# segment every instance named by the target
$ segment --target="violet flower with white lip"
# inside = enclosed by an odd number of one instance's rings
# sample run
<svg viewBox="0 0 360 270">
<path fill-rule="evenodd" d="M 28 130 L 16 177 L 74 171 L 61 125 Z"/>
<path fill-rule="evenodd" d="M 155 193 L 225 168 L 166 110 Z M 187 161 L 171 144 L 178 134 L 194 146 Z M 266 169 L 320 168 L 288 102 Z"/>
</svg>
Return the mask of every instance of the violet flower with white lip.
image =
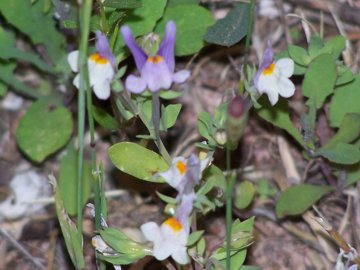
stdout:
<svg viewBox="0 0 360 270">
<path fill-rule="evenodd" d="M 133 93 L 138 94 L 148 89 L 152 92 L 157 92 L 162 89 L 169 89 L 173 82 L 178 83 L 183 83 L 190 75 L 190 71 L 186 70 L 182 70 L 175 73 L 174 71 L 175 67 L 175 59 L 174 52 L 176 33 L 176 27 L 174 21 L 169 21 L 166 26 L 165 35 L 157 53 L 154 55 L 147 55 L 141 47 L 137 44 L 129 27 L 125 26 L 121 27 L 121 32 L 127 46 L 130 50 L 134 58 L 137 69 L 140 71 L 140 78 L 130 74 L 126 79 L 125 86 L 127 90 Z"/>
<path fill-rule="evenodd" d="M 294 61 L 289 58 L 284 58 L 277 60 L 279 61 L 274 62 L 273 57 L 273 53 L 271 43 L 269 42 L 268 46 L 264 53 L 263 57 L 259 65 L 259 68 L 254 78 L 254 84 L 260 94 L 266 93 L 268 97 L 271 104 L 274 105 L 278 102 L 279 95 L 285 98 L 289 98 L 293 95 L 295 91 L 295 87 L 293 83 L 288 78 L 292 76 L 294 71 Z"/>
<path fill-rule="evenodd" d="M 93 89 L 96 96 L 100 99 L 104 100 L 109 98 L 110 94 L 110 86 L 115 74 L 116 63 L 115 62 L 115 58 L 112 53 L 107 39 L 105 35 L 102 32 L 98 31 L 96 33 L 96 48 L 97 52 L 91 55 L 88 59 L 88 65 L 90 85 Z M 78 50 L 69 53 L 67 60 L 73 72 L 79 72 L 78 62 L 79 52 Z M 79 90 L 80 82 L 80 78 L 79 74 L 73 79 L 73 83 Z"/>
</svg>

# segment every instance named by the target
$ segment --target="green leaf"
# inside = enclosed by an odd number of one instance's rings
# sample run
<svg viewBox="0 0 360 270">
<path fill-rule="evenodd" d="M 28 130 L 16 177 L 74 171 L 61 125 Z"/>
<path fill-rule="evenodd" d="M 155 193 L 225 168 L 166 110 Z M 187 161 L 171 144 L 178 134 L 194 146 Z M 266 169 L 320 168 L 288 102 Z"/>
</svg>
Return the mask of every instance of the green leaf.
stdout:
<svg viewBox="0 0 360 270">
<path fill-rule="evenodd" d="M 37 98 L 41 96 L 38 92 L 35 91 L 35 89 L 29 87 L 15 78 L 13 71 L 16 67 L 16 63 L 12 61 L 8 62 L 6 62 L 2 60 L 0 60 L 0 81 L 4 84 L 10 86 L 13 90 L 19 94 L 32 98 Z"/>
<path fill-rule="evenodd" d="M 270 123 L 286 131 L 297 141 L 302 145 L 304 144 L 302 137 L 299 131 L 294 126 L 289 116 L 289 110 L 287 101 L 281 98 L 276 105 L 272 106 L 266 99 L 266 97 L 262 97 L 259 102 L 262 106 L 262 108 L 258 110 L 259 115 L 264 119 Z"/>
<path fill-rule="evenodd" d="M 360 181 L 360 169 L 359 164 L 354 165 L 356 166 L 352 166 L 347 170 L 346 171 L 346 176 L 345 187 L 347 187 L 354 184 L 359 181 Z"/>
<path fill-rule="evenodd" d="M 68 253 L 69 253 L 71 260 L 77 269 L 81 269 L 85 268 L 85 262 L 83 254 L 82 241 L 80 244 L 79 238 L 78 231 L 76 226 L 69 217 L 66 212 L 60 190 L 57 186 L 55 176 L 49 176 L 50 183 L 54 186 L 56 211 L 62 233 L 64 238 Z"/>
<path fill-rule="evenodd" d="M 209 28 L 206 34 L 205 39 L 207 42 L 229 47 L 239 42 L 242 38 L 246 36 L 249 20 L 250 8 L 250 4 L 246 3 L 236 3 L 231 11 L 227 14 L 225 18 L 218 20 L 214 25 Z"/>
<path fill-rule="evenodd" d="M 70 143 L 68 150 L 66 155 L 61 158 L 60 164 L 59 181 L 59 185 L 61 196 L 64 200 L 64 204 L 65 208 L 69 215 L 73 216 L 77 214 L 77 193 L 78 185 L 77 187 L 78 159 L 78 155 L 73 143 Z M 84 162 L 83 173 L 83 184 L 82 188 L 83 200 L 83 207 L 88 200 L 90 196 L 91 188 L 93 182 L 92 179 L 91 168 L 88 162 Z"/>
<path fill-rule="evenodd" d="M 239 269 L 242 270 L 262 270 L 262 268 L 257 266 L 244 265 Z"/>
<path fill-rule="evenodd" d="M 187 4 L 194 5 L 199 3 L 199 1 L 197 0 L 168 0 L 168 4 L 167 5 L 168 7 L 172 7 L 178 5 L 182 5 Z"/>
<path fill-rule="evenodd" d="M 33 64 L 38 68 L 43 71 L 47 72 L 51 72 L 54 70 L 49 65 L 42 61 L 40 57 L 36 54 L 32 53 L 24 52 L 16 48 L 15 39 L 14 34 L 11 32 L 6 30 L 0 26 L 0 58 L 4 60 L 13 60 L 13 59 L 26 61 Z"/>
<path fill-rule="evenodd" d="M 334 95 L 331 101 L 329 116 L 330 124 L 333 127 L 339 127 L 344 116 L 348 113 L 360 113 L 360 108 L 359 104 L 360 100 L 360 76 L 356 75 L 354 80 L 347 84 L 337 87 Z"/>
<path fill-rule="evenodd" d="M 305 74 L 302 88 L 302 92 L 304 96 L 309 98 L 313 103 L 317 109 L 321 108 L 325 100 L 329 95 L 333 93 L 335 83 L 337 76 L 336 66 L 334 61 L 330 54 L 321 54 L 312 61 L 309 66 Z"/>
<path fill-rule="evenodd" d="M 192 246 L 198 242 L 204 233 L 206 231 L 202 230 L 199 230 L 201 231 L 196 231 L 191 233 L 188 238 L 188 240 L 186 246 L 190 247 L 191 246 Z"/>
<path fill-rule="evenodd" d="M 313 59 L 317 56 L 319 55 L 321 50 L 324 45 L 324 43 L 322 39 L 317 35 L 313 36 L 311 36 L 309 45 L 308 49 L 310 57 Z"/>
<path fill-rule="evenodd" d="M 322 197 L 333 190 L 333 188 L 329 186 L 317 186 L 306 184 L 301 184 L 303 185 L 292 186 L 288 188 L 282 192 L 276 205 L 276 213 L 279 218 L 282 218 L 289 215 L 299 215 L 303 213 L 310 207 L 314 204 Z"/>
<path fill-rule="evenodd" d="M 163 15 L 164 10 L 166 5 L 167 0 L 139 0 L 141 7 L 134 9 L 129 11 L 127 16 L 122 22 L 123 25 L 128 25 L 131 29 L 135 38 L 152 32 L 154 28 L 156 23 Z M 119 34 L 116 44 L 116 50 L 117 52 L 121 46 L 122 48 L 125 44 L 123 38 L 121 34 Z"/>
<path fill-rule="evenodd" d="M 176 199 L 172 197 L 165 195 L 157 191 L 156 192 L 156 193 L 162 201 L 166 202 L 164 203 L 175 205 L 176 203 Z"/>
<path fill-rule="evenodd" d="M 183 93 L 179 91 L 165 90 L 162 91 L 161 90 L 159 95 L 162 99 L 169 100 L 175 99 L 183 95 Z"/>
<path fill-rule="evenodd" d="M 339 72 L 335 85 L 338 86 L 348 83 L 354 80 L 355 76 L 351 69 L 345 66 L 342 66 L 338 67 L 338 74 Z"/>
<path fill-rule="evenodd" d="M 16 133 L 17 142 L 21 150 L 32 160 L 39 163 L 43 161 L 48 156 L 54 153 L 63 147 L 69 139 L 73 130 L 73 124 L 71 114 L 67 109 L 59 104 L 60 102 L 48 97 L 40 99 L 31 105 L 26 114 L 20 121 Z"/>
<path fill-rule="evenodd" d="M 166 171 L 170 167 L 166 162 L 161 156 L 154 152 L 134 143 L 128 142 L 123 142 L 111 146 L 108 151 L 111 160 L 114 165 L 120 170 L 137 178 L 147 181 L 159 183 L 163 183 L 164 182 L 162 178 L 154 178 L 153 175 L 160 172 Z"/>
<path fill-rule="evenodd" d="M 234 200 L 235 206 L 239 209 L 244 209 L 248 207 L 251 203 L 253 199 L 255 191 L 255 188 L 253 184 L 249 181 L 242 181 L 235 189 L 235 196 Z"/>
<path fill-rule="evenodd" d="M 133 262 L 144 257 L 150 253 L 146 251 L 145 246 L 130 239 L 126 234 L 121 231 L 114 228 L 106 227 L 101 230 L 100 233 L 101 236 L 106 243 L 116 251 L 128 256 L 124 257 L 130 261 L 129 263 Z"/>
<path fill-rule="evenodd" d="M 165 108 L 162 112 L 161 124 L 165 125 L 165 129 L 171 128 L 176 122 L 178 116 L 180 112 L 182 105 L 180 104 L 171 104 L 165 107 Z"/>
<path fill-rule="evenodd" d="M 360 161 L 360 151 L 358 147 L 357 146 L 345 143 L 339 143 L 334 146 L 335 147 L 330 148 L 326 148 L 324 147 L 319 149 L 314 153 L 318 156 L 322 156 L 326 158 L 335 163 L 342 164 L 352 164 L 356 163 Z"/>
<path fill-rule="evenodd" d="M 327 53 L 332 55 L 333 60 L 337 60 L 340 56 L 345 47 L 345 45 L 346 39 L 342 36 L 336 36 L 325 43 L 324 47 L 321 49 L 320 53 Z"/>
<path fill-rule="evenodd" d="M 110 130 L 116 130 L 118 127 L 116 119 L 105 111 L 105 110 L 99 107 L 93 106 L 93 115 L 96 122 L 97 122 L 103 127 Z"/>
<path fill-rule="evenodd" d="M 311 59 L 307 52 L 304 48 L 297 46 L 293 45 L 289 45 L 288 51 L 290 56 L 294 61 L 296 63 L 303 66 L 307 66 L 311 61 Z"/>
<path fill-rule="evenodd" d="M 177 27 L 175 53 L 177 56 L 181 56 L 193 54 L 199 51 L 203 47 L 204 43 L 203 39 L 205 35 L 207 28 L 215 22 L 212 15 L 208 10 L 203 7 L 196 5 L 177 5 L 175 6 L 166 8 L 163 18 L 159 22 L 156 26 L 155 31 L 157 33 L 163 38 L 166 23 L 170 20 L 174 21 Z"/>
<path fill-rule="evenodd" d="M 133 9 L 141 7 L 141 2 L 137 0 L 106 0 L 103 2 L 103 6 L 117 9 Z"/>
<path fill-rule="evenodd" d="M 244 262 L 246 257 L 247 251 L 245 248 L 250 245 L 253 237 L 252 233 L 254 222 L 254 218 L 250 218 L 242 222 L 241 223 L 238 219 L 233 222 L 232 229 L 232 247 L 234 247 L 231 253 L 231 265 L 230 269 L 240 269 Z M 215 251 L 211 257 L 212 258 L 219 260 L 221 264 L 225 267 L 226 263 L 226 250 L 223 246 Z"/>
<path fill-rule="evenodd" d="M 23 33 L 36 45 L 41 44 L 45 46 L 47 50 L 47 52 L 53 63 L 55 63 L 65 56 L 64 45 L 65 38 L 57 31 L 56 22 L 53 17 L 53 12 L 44 13 L 43 10 L 44 0 L 38 0 L 32 5 L 30 1 L 16 0 L 10 1 L 0 1 L 0 11 L 1 13 L 9 23 L 18 29 Z"/>
<path fill-rule="evenodd" d="M 337 132 L 331 139 L 323 148 L 331 148 L 335 146 L 339 143 L 350 143 L 354 141 L 355 139 L 359 137 L 360 133 L 360 114 L 358 113 L 349 113 L 344 116 L 344 117 L 338 131 Z"/>
</svg>

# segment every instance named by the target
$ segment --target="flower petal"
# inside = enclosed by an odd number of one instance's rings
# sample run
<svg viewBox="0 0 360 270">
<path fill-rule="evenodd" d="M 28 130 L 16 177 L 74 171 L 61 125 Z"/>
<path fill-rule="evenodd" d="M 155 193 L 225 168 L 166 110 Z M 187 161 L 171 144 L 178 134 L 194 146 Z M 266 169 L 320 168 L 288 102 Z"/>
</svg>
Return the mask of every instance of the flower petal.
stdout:
<svg viewBox="0 0 360 270">
<path fill-rule="evenodd" d="M 267 67 L 272 63 L 273 59 L 273 53 L 271 41 L 269 39 L 268 44 L 268 45 L 264 53 L 261 61 L 259 65 L 259 70 L 261 70 L 261 71 Z"/>
<path fill-rule="evenodd" d="M 108 99 L 110 96 L 110 82 L 107 80 L 103 80 L 105 81 L 97 82 L 97 83 L 93 85 L 93 89 L 95 94 L 99 99 L 104 100 Z"/>
<path fill-rule="evenodd" d="M 115 68 L 115 58 L 111 51 L 108 41 L 107 37 L 100 31 L 96 31 L 96 49 L 99 54 L 103 57 L 109 60 L 113 67 Z"/>
<path fill-rule="evenodd" d="M 188 70 L 181 70 L 173 74 L 172 79 L 175 83 L 182 83 L 186 81 L 189 77 L 190 75 L 190 71 Z"/>
<path fill-rule="evenodd" d="M 94 88 L 94 92 L 95 94 L 98 98 L 103 100 L 109 98 L 110 94 L 110 85 L 112 80 L 114 76 L 114 70 L 109 61 L 105 64 L 99 64 L 89 59 L 88 62 L 90 85 Z"/>
<path fill-rule="evenodd" d="M 279 76 L 284 76 L 288 78 L 293 75 L 294 71 L 294 62 L 292 59 L 288 58 L 282 58 L 276 62 L 275 69 L 279 72 Z"/>
<path fill-rule="evenodd" d="M 287 98 L 288 98 L 294 95 L 295 90 L 295 86 L 292 82 L 292 81 L 285 77 L 280 77 L 278 83 L 279 89 L 279 93 L 282 97 Z"/>
<path fill-rule="evenodd" d="M 171 255 L 174 260 L 178 263 L 184 265 L 189 263 L 189 258 L 187 254 L 187 251 L 185 246 L 176 246 L 176 247 L 172 249 L 172 251 Z"/>
<path fill-rule="evenodd" d="M 273 54 L 271 41 L 269 39 L 268 44 L 268 46 L 264 53 L 262 58 L 259 64 L 259 66 L 258 70 L 255 75 L 253 80 L 256 87 L 257 89 L 258 87 L 258 81 L 264 69 L 266 69 L 273 61 Z"/>
<path fill-rule="evenodd" d="M 140 226 L 140 228 L 143 234 L 146 239 L 153 242 L 162 238 L 160 227 L 154 222 L 148 222 L 144 224 Z"/>
<path fill-rule="evenodd" d="M 172 83 L 172 77 L 168 67 L 164 60 L 161 61 L 157 63 L 153 63 L 149 61 L 146 62 L 141 71 L 141 75 L 150 91 L 155 92 L 159 91 L 161 89 L 169 89 Z"/>
<path fill-rule="evenodd" d="M 142 79 L 144 78 L 133 76 L 135 75 L 130 75 L 126 78 L 125 85 L 126 89 L 130 92 L 133 93 L 138 94 L 144 91 L 146 87 L 146 82 Z"/>
<path fill-rule="evenodd" d="M 275 75 L 262 75 L 259 77 L 258 84 L 258 89 L 259 93 L 265 93 L 267 94 L 271 104 L 274 105 L 277 103 L 278 99 L 279 92 L 279 88 L 277 78 Z"/>
<path fill-rule="evenodd" d="M 70 66 L 72 71 L 74 72 L 78 72 L 79 71 L 78 67 L 78 63 L 79 51 L 77 50 L 75 51 L 73 51 L 68 54 L 67 59 L 68 62 Z"/>
<path fill-rule="evenodd" d="M 171 186 L 176 189 L 178 189 L 178 187 L 183 177 L 177 168 L 177 164 L 180 162 L 184 164 L 186 164 L 186 159 L 182 157 L 177 157 L 172 160 L 172 164 L 168 170 L 164 172 L 163 172 L 156 174 L 159 175 L 164 178 L 165 181 Z"/>
<path fill-rule="evenodd" d="M 157 260 L 161 261 L 169 257 L 171 254 L 173 250 L 173 246 L 171 242 L 164 240 L 160 241 L 158 241 L 154 242 L 153 254 L 154 256 Z M 174 243 L 175 245 L 177 244 L 175 243 Z"/>
<path fill-rule="evenodd" d="M 269 92 L 271 91 L 265 93 L 269 96 L 268 97 L 270 102 L 273 107 L 278 101 L 279 97 L 279 96 L 278 92 Z"/>
<path fill-rule="evenodd" d="M 176 31 L 176 26 L 174 22 L 173 21 L 169 21 L 166 26 L 165 33 L 164 37 L 160 45 L 158 52 L 159 55 L 163 57 L 171 73 L 172 71 L 173 73 L 175 66 L 175 62 L 174 51 L 175 47 Z"/>
<path fill-rule="evenodd" d="M 74 79 L 73 81 L 73 85 L 78 89 L 80 89 L 80 76 L 81 75 L 77 74 Z"/>
<path fill-rule="evenodd" d="M 122 27 L 121 28 L 121 32 L 123 37 L 126 44 L 130 50 L 134 58 L 137 67 L 139 71 L 141 71 L 147 59 L 147 55 L 145 53 L 136 42 L 134 38 L 130 28 L 128 26 L 124 26 Z"/>
</svg>

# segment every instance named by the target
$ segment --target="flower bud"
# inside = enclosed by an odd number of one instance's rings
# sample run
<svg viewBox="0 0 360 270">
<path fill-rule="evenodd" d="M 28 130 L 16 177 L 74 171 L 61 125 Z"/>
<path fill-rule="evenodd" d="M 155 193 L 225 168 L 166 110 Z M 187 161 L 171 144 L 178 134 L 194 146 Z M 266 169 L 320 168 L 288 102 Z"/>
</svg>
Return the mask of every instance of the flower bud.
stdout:
<svg viewBox="0 0 360 270">
<path fill-rule="evenodd" d="M 237 144 L 241 137 L 244 131 L 247 122 L 249 105 L 250 104 L 248 99 L 245 99 L 241 96 L 235 96 L 230 102 L 228 108 L 228 115 L 226 123 L 226 130 L 228 142 L 232 144 Z"/>
<path fill-rule="evenodd" d="M 153 33 L 150 33 L 143 38 L 142 43 L 142 47 L 145 53 L 150 56 L 155 56 L 158 51 L 160 43 L 160 38 L 157 34 Z"/>
<path fill-rule="evenodd" d="M 216 131 L 214 137 L 217 144 L 221 145 L 225 145 L 227 141 L 227 135 L 225 130 L 221 129 L 220 129 Z"/>
</svg>

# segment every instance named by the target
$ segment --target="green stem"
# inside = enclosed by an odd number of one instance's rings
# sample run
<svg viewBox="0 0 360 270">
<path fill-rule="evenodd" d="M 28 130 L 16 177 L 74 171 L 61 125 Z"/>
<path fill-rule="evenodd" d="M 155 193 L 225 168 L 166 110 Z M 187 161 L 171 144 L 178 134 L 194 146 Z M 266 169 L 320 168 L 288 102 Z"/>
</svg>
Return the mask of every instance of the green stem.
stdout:
<svg viewBox="0 0 360 270">
<path fill-rule="evenodd" d="M 235 175 L 228 175 L 227 178 L 226 199 L 226 268 L 227 270 L 231 270 L 231 239 L 232 219 L 232 197 L 233 187 L 236 179 Z M 231 168 L 231 151 L 228 146 L 227 148 L 226 146 L 226 169 L 228 172 Z"/>
<path fill-rule="evenodd" d="M 104 7 L 101 0 L 96 1 L 98 2 L 100 10 L 100 17 L 101 22 L 100 24 L 102 32 L 106 34 L 107 36 L 108 32 L 108 24 L 105 11 Z"/>
<path fill-rule="evenodd" d="M 160 108 L 161 108 L 159 96 L 158 92 L 156 92 L 152 94 L 152 121 L 154 128 L 155 138 L 155 142 L 158 147 L 160 153 L 171 165 L 171 159 L 166 149 L 161 140 L 160 135 Z"/>
<path fill-rule="evenodd" d="M 250 48 L 251 35 L 252 31 L 253 25 L 254 14 L 255 0 L 251 0 L 250 7 L 250 14 L 248 23 L 247 32 L 245 43 L 245 49 L 243 67 L 243 74 L 246 74 L 246 68 L 248 61 L 248 56 Z M 244 83 L 240 83 L 240 92 L 241 94 L 244 93 Z"/>
<path fill-rule="evenodd" d="M 82 5 L 79 10 L 80 26 L 81 35 L 79 49 L 79 55 L 78 64 L 80 72 L 80 83 L 78 99 L 78 130 L 79 150 L 78 161 L 77 184 L 77 217 L 78 235 L 80 243 L 82 242 L 82 223 L 83 219 L 82 212 L 82 202 L 83 200 L 82 195 L 83 189 L 82 187 L 84 159 L 84 144 L 85 122 L 85 91 L 89 84 L 89 79 L 87 63 L 87 58 L 88 40 L 90 28 L 90 19 L 92 8 L 92 0 L 84 0 Z"/>
<path fill-rule="evenodd" d="M 95 136 L 94 119 L 93 114 L 92 97 L 92 93 L 90 87 L 90 85 L 87 85 L 86 98 L 87 96 L 87 103 L 88 121 L 90 133 L 91 160 L 91 165 L 92 177 L 94 185 L 94 193 L 95 215 L 95 229 L 98 231 L 101 227 L 101 206 L 100 202 L 99 183 L 100 173 L 99 175 L 98 169 L 96 163 L 96 152 L 95 145 L 96 147 Z"/>
</svg>

